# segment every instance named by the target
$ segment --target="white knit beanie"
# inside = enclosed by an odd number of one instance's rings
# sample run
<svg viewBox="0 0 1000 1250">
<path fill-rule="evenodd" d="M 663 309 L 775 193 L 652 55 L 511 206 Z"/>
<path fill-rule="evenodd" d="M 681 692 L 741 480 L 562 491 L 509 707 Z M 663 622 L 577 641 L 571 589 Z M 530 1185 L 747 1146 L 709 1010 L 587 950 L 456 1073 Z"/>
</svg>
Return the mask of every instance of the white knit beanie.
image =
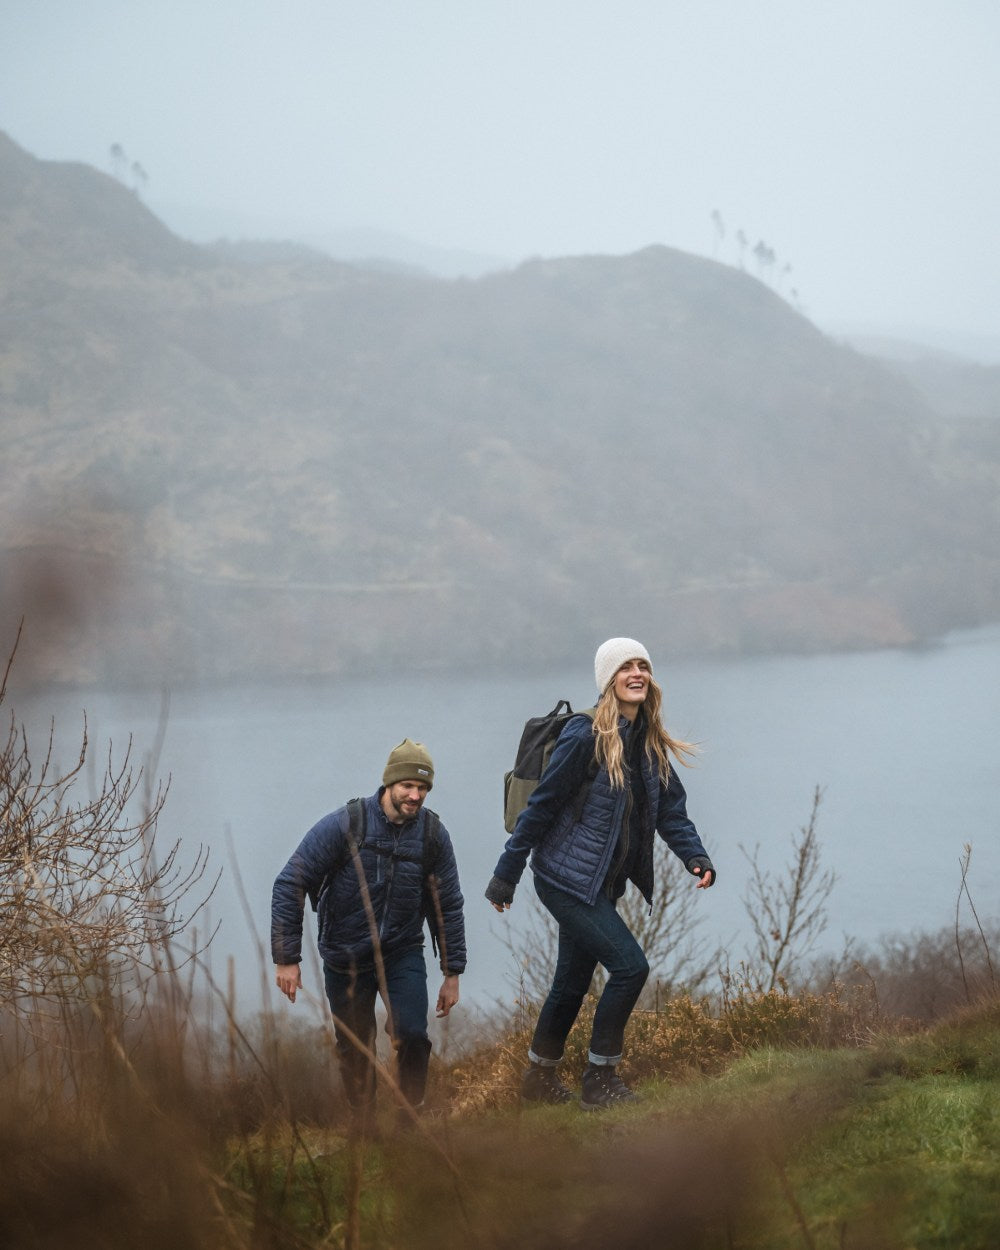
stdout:
<svg viewBox="0 0 1000 1250">
<path fill-rule="evenodd" d="M 598 648 L 595 658 L 595 677 L 598 693 L 602 695 L 620 667 L 629 660 L 641 659 L 646 661 L 652 670 L 652 664 L 646 648 L 636 640 L 624 637 L 618 637 L 607 640 Z"/>
</svg>

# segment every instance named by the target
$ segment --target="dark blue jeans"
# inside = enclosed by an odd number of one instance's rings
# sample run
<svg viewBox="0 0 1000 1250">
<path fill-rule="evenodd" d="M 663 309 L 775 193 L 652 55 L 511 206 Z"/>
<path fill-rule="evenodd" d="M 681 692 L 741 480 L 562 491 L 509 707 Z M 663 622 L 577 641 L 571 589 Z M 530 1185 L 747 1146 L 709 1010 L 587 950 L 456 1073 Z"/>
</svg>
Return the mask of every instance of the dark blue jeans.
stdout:
<svg viewBox="0 0 1000 1250">
<path fill-rule="evenodd" d="M 399 1085 L 404 1096 L 411 1105 L 418 1106 L 424 1098 L 431 1045 L 427 1031 L 428 998 L 426 967 L 422 947 L 383 956 Z M 353 1108 L 360 1108 L 373 1102 L 375 1094 L 374 1070 L 368 1057 L 360 1051 L 346 1030 L 350 1030 L 366 1046 L 374 1052 L 376 1036 L 375 1006 L 379 988 L 375 968 L 338 971 L 324 964 L 325 987 L 334 1017 L 339 1062 L 346 1095 Z"/>
<path fill-rule="evenodd" d="M 562 1058 L 565 1042 L 584 1000 L 598 963 L 606 969 L 608 976 L 595 1013 L 590 1044 L 590 1062 L 612 1066 L 621 1060 L 625 1027 L 650 971 L 644 952 L 617 911 L 614 901 L 602 894 L 592 906 L 534 876 L 537 896 L 558 923 L 558 955 L 552 986 L 538 1018 L 530 1050 L 531 1060 L 552 1066 Z"/>
</svg>

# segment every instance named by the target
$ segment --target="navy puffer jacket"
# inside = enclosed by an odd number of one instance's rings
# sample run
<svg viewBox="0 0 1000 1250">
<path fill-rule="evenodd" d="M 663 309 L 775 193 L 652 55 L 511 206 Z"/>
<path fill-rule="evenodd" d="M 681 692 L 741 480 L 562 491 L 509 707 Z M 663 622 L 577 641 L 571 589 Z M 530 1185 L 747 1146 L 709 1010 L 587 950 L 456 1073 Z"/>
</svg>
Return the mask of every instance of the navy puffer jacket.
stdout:
<svg viewBox="0 0 1000 1250">
<path fill-rule="evenodd" d="M 577 798 L 591 774 L 594 757 L 593 722 L 583 715 L 569 718 L 553 750 L 549 764 L 520 816 L 495 869 L 495 877 L 515 885 L 521 878 L 530 852 L 532 871 L 556 887 L 592 905 L 606 882 L 623 829 L 640 840 L 631 861 L 630 877 L 649 903 L 653 887 L 653 833 L 658 833 L 689 871 L 697 858 L 709 858 L 686 809 L 686 794 L 674 767 L 665 786 L 643 750 L 632 755 L 640 769 L 645 802 L 634 808 L 632 786 L 614 790 L 605 767 L 598 769 L 582 811 L 577 812 Z M 643 732 L 641 714 L 633 725 L 623 718 L 619 722 L 629 756 L 631 734 Z"/>
<path fill-rule="evenodd" d="M 324 961 L 336 970 L 371 967 L 374 961 L 372 926 L 359 885 L 355 863 L 348 850 L 349 817 L 346 805 L 322 818 L 307 834 L 275 880 L 272 893 L 271 954 L 276 965 L 300 962 L 305 897 L 317 898 L 318 949 Z M 380 948 L 384 955 L 423 945 L 423 846 L 427 817 L 426 809 L 400 827 L 389 822 L 380 806 L 381 790 L 365 799 L 366 834 L 360 854 Z M 443 921 L 443 932 L 438 939 L 443 973 L 462 974 L 466 966 L 463 900 L 451 838 L 444 826 L 440 825 L 440 852 L 433 867 Z"/>
</svg>

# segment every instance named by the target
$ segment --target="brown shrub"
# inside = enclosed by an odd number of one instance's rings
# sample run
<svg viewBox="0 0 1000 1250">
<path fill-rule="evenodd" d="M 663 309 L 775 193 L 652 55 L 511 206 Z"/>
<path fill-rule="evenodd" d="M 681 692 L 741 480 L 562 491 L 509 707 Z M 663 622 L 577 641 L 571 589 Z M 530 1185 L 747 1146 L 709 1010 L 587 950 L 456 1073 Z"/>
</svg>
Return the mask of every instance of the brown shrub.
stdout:
<svg viewBox="0 0 1000 1250">
<path fill-rule="evenodd" d="M 735 1059 L 757 1048 L 862 1046 L 887 1025 L 868 986 L 834 987 L 825 993 L 792 995 L 785 990 L 757 991 L 742 987 L 729 991 L 721 1003 L 682 995 L 664 1002 L 655 1010 L 635 1010 L 628 1028 L 623 1069 L 634 1079 L 684 1079 L 692 1074 L 717 1074 Z M 486 1041 L 447 1071 L 448 1096 L 453 1110 L 462 1113 L 479 1113 L 515 1102 L 526 1061 L 534 1022 L 522 1015 L 496 1038 Z M 586 1001 L 567 1042 L 561 1073 L 568 1082 L 578 1080 L 586 1063 L 596 998 L 593 994 Z"/>
</svg>

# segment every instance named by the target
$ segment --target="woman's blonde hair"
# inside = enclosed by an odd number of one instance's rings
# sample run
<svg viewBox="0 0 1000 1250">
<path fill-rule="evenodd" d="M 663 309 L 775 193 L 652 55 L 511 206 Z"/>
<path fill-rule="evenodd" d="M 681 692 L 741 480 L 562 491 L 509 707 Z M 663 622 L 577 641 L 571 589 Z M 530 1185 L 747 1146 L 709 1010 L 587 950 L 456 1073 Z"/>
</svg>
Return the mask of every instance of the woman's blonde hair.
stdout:
<svg viewBox="0 0 1000 1250">
<path fill-rule="evenodd" d="M 669 736 L 661 721 L 662 690 L 650 676 L 647 696 L 643 708 L 645 723 L 645 754 L 650 763 L 654 763 L 664 786 L 670 778 L 670 754 L 688 767 L 697 751 L 696 745 Z M 625 783 L 624 751 L 619 727 L 620 707 L 612 682 L 607 687 L 598 702 L 593 723 L 597 764 L 606 768 L 613 788 L 623 788 Z"/>
</svg>

